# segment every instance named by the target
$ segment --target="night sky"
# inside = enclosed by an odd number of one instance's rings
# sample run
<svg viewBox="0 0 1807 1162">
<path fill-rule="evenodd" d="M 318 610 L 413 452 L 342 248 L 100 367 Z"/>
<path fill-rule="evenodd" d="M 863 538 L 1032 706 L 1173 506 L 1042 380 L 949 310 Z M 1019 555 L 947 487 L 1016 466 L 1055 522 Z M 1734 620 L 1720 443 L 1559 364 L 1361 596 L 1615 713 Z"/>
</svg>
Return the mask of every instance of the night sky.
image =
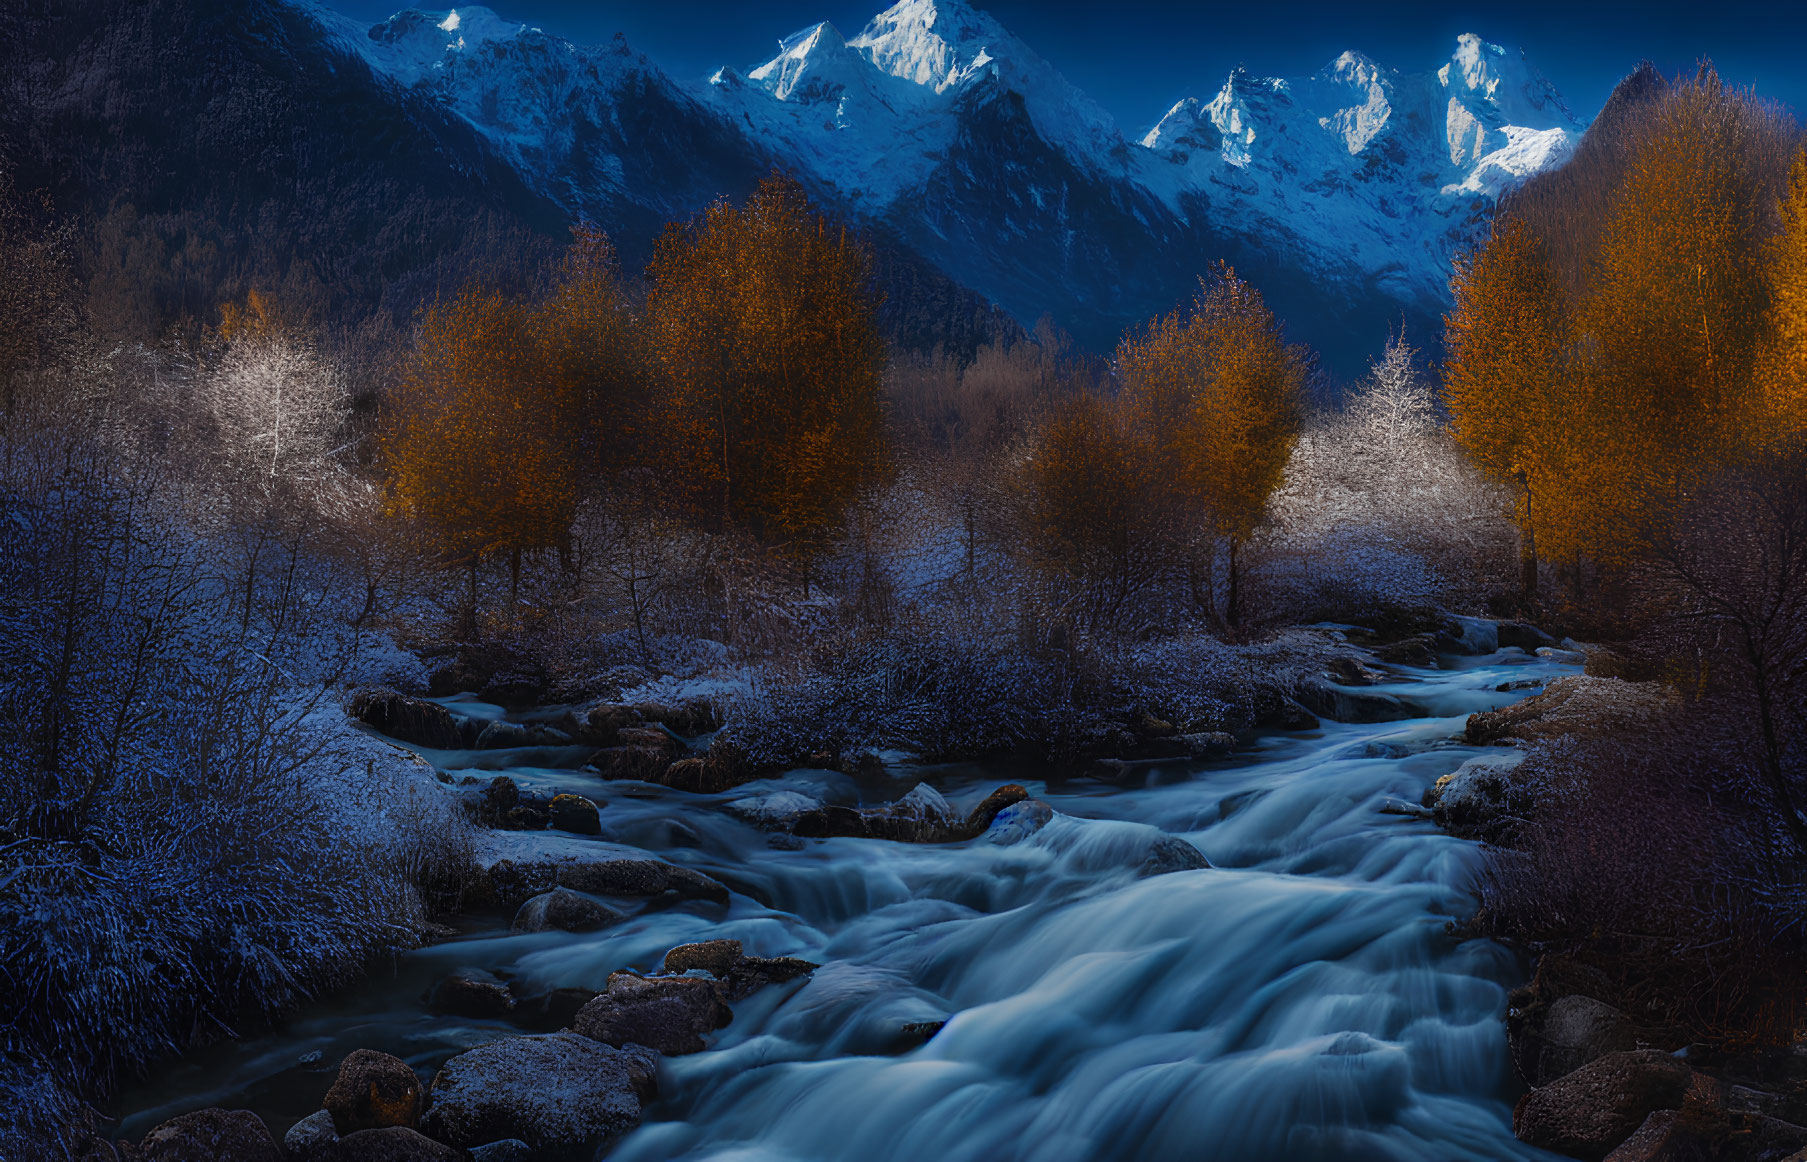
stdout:
<svg viewBox="0 0 1807 1162">
<path fill-rule="evenodd" d="M 1125 131 L 1139 135 L 1182 96 L 1210 96 L 1239 63 L 1258 74 L 1298 76 L 1314 72 L 1346 48 L 1360 49 L 1383 64 L 1411 72 L 1431 71 L 1446 59 L 1458 32 L 1474 32 L 1497 43 L 1523 47 L 1582 117 L 1591 119 L 1618 79 L 1647 57 L 1671 74 L 1709 55 L 1725 77 L 1802 111 L 1807 104 L 1807 6 L 1790 0 L 1767 3 L 1664 0 L 1639 4 L 1496 0 L 1487 4 L 1401 0 L 1332 3 L 1295 0 L 1168 4 L 1137 0 L 1088 0 L 1083 4 L 1038 0 L 976 0 L 1112 113 Z M 526 22 L 581 43 L 601 43 L 618 31 L 676 78 L 699 78 L 724 64 L 743 69 L 772 57 L 780 37 L 826 18 L 852 37 L 888 0 L 693 0 L 652 4 L 604 0 L 494 0 L 489 6 L 508 19 Z M 379 20 L 405 5 L 395 0 L 325 0 L 360 20 Z"/>
</svg>

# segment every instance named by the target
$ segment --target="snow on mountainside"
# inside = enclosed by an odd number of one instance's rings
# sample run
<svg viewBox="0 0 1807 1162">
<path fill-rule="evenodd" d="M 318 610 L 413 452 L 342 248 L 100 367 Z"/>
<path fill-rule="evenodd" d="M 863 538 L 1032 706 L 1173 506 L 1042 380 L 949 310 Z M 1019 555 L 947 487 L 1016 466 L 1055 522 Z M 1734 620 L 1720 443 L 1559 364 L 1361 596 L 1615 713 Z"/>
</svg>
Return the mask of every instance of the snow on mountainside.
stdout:
<svg viewBox="0 0 1807 1162">
<path fill-rule="evenodd" d="M 1352 50 L 1306 79 L 1258 78 L 1238 70 L 1214 96 L 1183 99 L 1140 139 L 1126 140 L 1109 116 L 1022 41 L 963 0 L 899 0 L 850 39 L 825 22 L 783 38 L 773 59 L 741 72 L 725 67 L 698 84 L 677 84 L 623 43 L 587 50 L 477 7 L 401 14 L 370 27 L 305 4 L 345 47 L 398 87 L 439 102 L 475 127 L 532 185 L 574 211 L 588 211 L 600 197 L 632 198 L 671 209 L 707 197 L 708 173 L 696 172 L 666 196 L 660 165 L 684 166 L 685 141 L 706 141 L 717 154 L 773 159 L 797 172 L 821 196 L 905 239 L 944 270 L 1028 321 L 1045 310 L 1098 346 L 1126 322 L 1172 306 L 1213 259 L 1227 256 L 1292 285 L 1295 310 L 1333 313 L 1380 295 L 1420 317 L 1434 317 L 1444 298 L 1450 261 L 1504 190 L 1567 158 L 1583 127 L 1547 80 L 1519 54 L 1465 34 L 1439 69 L 1401 73 Z M 647 133 L 673 137 L 666 155 L 646 149 Z"/>
</svg>

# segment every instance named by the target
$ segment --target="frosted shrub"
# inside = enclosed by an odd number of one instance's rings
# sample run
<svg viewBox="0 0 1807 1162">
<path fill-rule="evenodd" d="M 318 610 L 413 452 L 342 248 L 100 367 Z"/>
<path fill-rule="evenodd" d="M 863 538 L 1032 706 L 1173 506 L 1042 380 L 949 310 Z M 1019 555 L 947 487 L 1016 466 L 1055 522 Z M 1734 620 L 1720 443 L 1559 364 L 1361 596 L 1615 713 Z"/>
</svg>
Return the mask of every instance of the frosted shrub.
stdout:
<svg viewBox="0 0 1807 1162">
<path fill-rule="evenodd" d="M 1508 500 L 1479 477 L 1439 420 L 1431 388 L 1416 366 L 1415 351 L 1399 336 L 1392 338 L 1370 376 L 1342 411 L 1320 415 L 1309 425 L 1294 448 L 1285 484 L 1272 500 L 1269 524 L 1255 545 L 1256 569 L 1269 618 L 1313 618 L 1355 615 L 1379 605 L 1417 606 L 1432 603 L 1471 608 L 1508 581 L 1516 541 L 1507 519 Z"/>
</svg>

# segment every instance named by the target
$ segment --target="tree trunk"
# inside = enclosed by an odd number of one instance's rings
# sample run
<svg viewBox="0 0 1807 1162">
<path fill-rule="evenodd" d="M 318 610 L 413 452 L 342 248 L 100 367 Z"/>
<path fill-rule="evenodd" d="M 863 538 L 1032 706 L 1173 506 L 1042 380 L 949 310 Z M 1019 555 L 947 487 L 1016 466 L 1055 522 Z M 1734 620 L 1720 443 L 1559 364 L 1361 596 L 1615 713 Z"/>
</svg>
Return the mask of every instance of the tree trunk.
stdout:
<svg viewBox="0 0 1807 1162">
<path fill-rule="evenodd" d="M 1521 603 L 1528 610 L 1537 600 L 1539 569 L 1532 518 L 1532 495 L 1527 474 L 1521 470 L 1519 478 L 1523 491 L 1524 514 L 1521 526 L 1520 565 Z"/>
</svg>

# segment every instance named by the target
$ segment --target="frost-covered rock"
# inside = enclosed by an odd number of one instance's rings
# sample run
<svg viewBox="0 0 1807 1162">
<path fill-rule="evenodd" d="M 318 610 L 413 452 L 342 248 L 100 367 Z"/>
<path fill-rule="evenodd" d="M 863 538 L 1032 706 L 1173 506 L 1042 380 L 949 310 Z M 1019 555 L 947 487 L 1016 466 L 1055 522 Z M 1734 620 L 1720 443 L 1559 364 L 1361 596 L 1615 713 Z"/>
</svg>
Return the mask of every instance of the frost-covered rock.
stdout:
<svg viewBox="0 0 1807 1162">
<path fill-rule="evenodd" d="M 1529 795 L 1515 786 L 1512 773 L 1524 757 L 1524 751 L 1512 751 L 1499 754 L 1478 756 L 1467 760 L 1457 771 L 1439 778 L 1423 800 L 1441 826 L 1458 834 L 1480 834 L 1505 817 L 1523 815 L 1530 807 Z"/>
<path fill-rule="evenodd" d="M 1578 666 L 1585 666 L 1587 662 L 1587 655 L 1579 651 L 1544 646 L 1536 649 L 1536 655 L 1547 660 L 1558 664 Z"/>
<path fill-rule="evenodd" d="M 1006 807 L 995 816 L 987 832 L 988 839 L 993 843 L 1004 846 L 1013 845 L 1031 837 L 1052 820 L 1054 813 L 1049 805 L 1038 800 L 1027 800 Z"/>
<path fill-rule="evenodd" d="M 728 811 L 758 826 L 767 827 L 785 826 L 798 815 L 821 808 L 823 803 L 814 797 L 792 791 L 779 791 L 768 794 L 735 800 L 726 805 Z"/>
<path fill-rule="evenodd" d="M 311 1162 L 324 1156 L 325 1151 L 339 1139 L 331 1110 L 322 1109 L 296 1122 L 284 1136 L 283 1146 L 292 1162 Z"/>
<path fill-rule="evenodd" d="M 476 894 L 489 896 L 494 903 L 512 909 L 529 898 L 562 887 L 578 892 L 607 896 L 654 897 L 670 891 L 687 898 L 718 902 L 728 900 L 728 888 L 702 873 L 647 857 L 640 850 L 564 833 L 485 832 L 476 837 L 474 857 L 483 874 Z"/>
<path fill-rule="evenodd" d="M 1526 742 L 1576 733 L 1602 735 L 1647 727 L 1674 703 L 1676 694 L 1658 683 L 1632 683 L 1620 679 L 1570 675 L 1550 683 L 1543 692 L 1497 710 L 1470 715 L 1465 727 L 1465 737 L 1470 744 L 1481 745 L 1508 740 Z"/>
<path fill-rule="evenodd" d="M 504 1039 L 453 1056 L 439 1071 L 431 1085 L 431 1104 L 421 1128 L 436 1139 L 467 1149 L 510 1138 L 525 1141 L 538 1157 L 557 1162 L 586 1162 L 599 1143 L 638 1124 L 643 1093 L 650 1091 L 657 1060 L 649 1051 L 618 1049 L 569 1032 Z"/>
</svg>

